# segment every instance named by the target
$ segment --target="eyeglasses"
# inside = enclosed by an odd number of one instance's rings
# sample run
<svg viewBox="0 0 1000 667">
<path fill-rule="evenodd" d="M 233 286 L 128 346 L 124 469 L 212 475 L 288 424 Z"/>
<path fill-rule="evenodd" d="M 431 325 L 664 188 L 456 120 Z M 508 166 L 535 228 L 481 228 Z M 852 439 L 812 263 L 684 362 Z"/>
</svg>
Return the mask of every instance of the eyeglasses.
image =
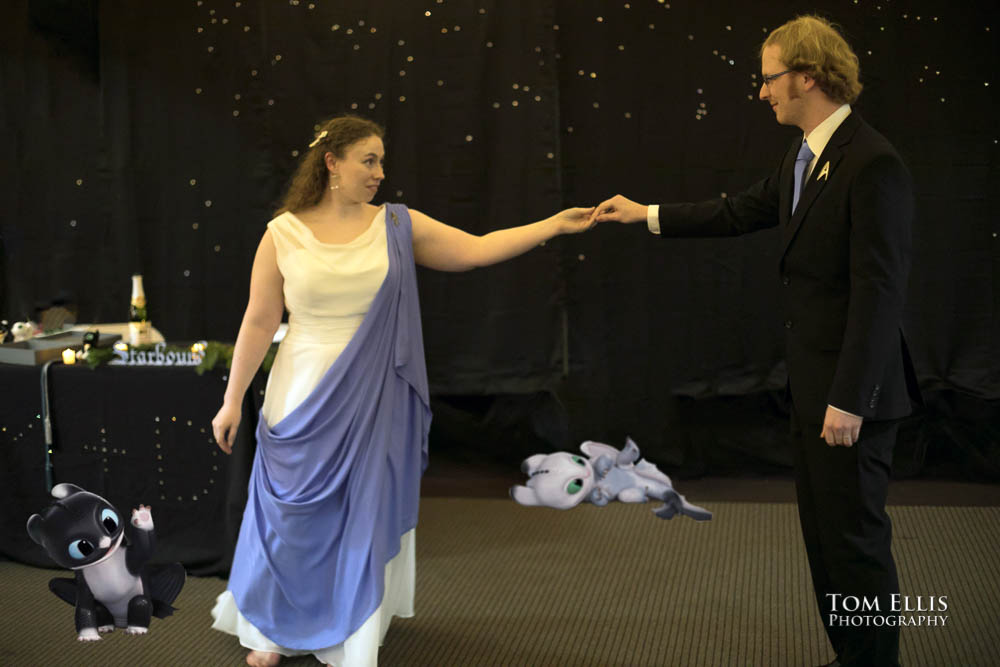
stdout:
<svg viewBox="0 0 1000 667">
<path fill-rule="evenodd" d="M 780 77 L 796 70 L 788 69 L 781 72 L 775 74 L 767 75 L 762 75 L 763 85 L 768 86 L 775 80 Z"/>
</svg>

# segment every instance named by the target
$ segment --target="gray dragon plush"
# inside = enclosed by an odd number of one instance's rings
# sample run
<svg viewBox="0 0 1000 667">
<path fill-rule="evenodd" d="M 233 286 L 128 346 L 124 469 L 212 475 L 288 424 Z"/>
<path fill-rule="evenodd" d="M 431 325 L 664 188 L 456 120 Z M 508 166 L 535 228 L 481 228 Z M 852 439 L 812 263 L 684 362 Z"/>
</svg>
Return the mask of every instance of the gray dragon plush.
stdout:
<svg viewBox="0 0 1000 667">
<path fill-rule="evenodd" d="M 514 486 L 509 490 L 513 499 L 523 505 L 569 509 L 585 501 L 602 507 L 614 500 L 630 503 L 643 503 L 652 498 L 664 503 L 652 511 L 660 518 L 668 520 L 679 513 L 702 522 L 713 518 L 710 511 L 690 503 L 674 489 L 670 478 L 645 459 L 640 459 L 639 447 L 628 437 L 624 450 L 619 450 L 607 444 L 590 441 L 585 442 L 579 447 L 587 458 L 564 452 L 534 455 L 524 461 L 520 469 L 531 478 L 524 486 Z"/>
</svg>

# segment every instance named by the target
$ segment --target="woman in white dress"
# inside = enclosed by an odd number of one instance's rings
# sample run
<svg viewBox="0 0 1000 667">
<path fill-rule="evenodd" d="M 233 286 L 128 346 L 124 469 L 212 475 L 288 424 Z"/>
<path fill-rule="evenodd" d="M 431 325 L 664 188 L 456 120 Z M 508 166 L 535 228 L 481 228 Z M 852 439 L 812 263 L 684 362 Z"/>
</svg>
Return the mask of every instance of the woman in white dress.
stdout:
<svg viewBox="0 0 1000 667">
<path fill-rule="evenodd" d="M 420 474 L 426 464 L 426 435 L 430 420 L 413 263 L 443 271 L 464 271 L 513 258 L 558 235 L 588 230 L 592 209 L 573 208 L 532 224 L 474 236 L 401 205 L 371 205 L 383 177 L 383 131 L 376 123 L 352 115 L 327 121 L 300 163 L 282 207 L 261 240 L 253 263 L 249 300 L 237 340 L 224 403 L 212 423 L 216 441 L 224 452 L 231 453 L 243 397 L 287 308 L 290 325 L 271 370 L 257 434 L 258 445 L 248 500 L 228 588 L 213 608 L 214 628 L 237 636 L 249 651 L 248 665 L 277 665 L 282 655 L 314 654 L 322 663 L 355 667 L 373 665 L 392 616 L 413 616 L 415 526 Z"/>
</svg>

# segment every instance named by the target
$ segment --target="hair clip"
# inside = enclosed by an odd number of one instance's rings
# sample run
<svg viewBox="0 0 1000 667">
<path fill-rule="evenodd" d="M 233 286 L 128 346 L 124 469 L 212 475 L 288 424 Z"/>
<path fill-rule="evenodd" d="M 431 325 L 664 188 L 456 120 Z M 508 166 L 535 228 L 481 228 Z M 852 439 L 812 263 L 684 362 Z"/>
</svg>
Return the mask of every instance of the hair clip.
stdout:
<svg viewBox="0 0 1000 667">
<path fill-rule="evenodd" d="M 323 130 L 323 131 L 319 133 L 315 139 L 309 144 L 309 148 L 316 146 L 319 142 L 327 136 L 328 132 L 327 130 Z"/>
</svg>

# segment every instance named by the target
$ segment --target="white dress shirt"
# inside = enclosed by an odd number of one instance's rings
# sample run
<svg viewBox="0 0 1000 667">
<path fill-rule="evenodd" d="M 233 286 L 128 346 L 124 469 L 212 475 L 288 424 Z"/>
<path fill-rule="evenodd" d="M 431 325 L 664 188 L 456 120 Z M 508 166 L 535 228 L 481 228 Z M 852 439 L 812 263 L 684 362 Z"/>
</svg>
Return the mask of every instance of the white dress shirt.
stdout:
<svg viewBox="0 0 1000 667">
<path fill-rule="evenodd" d="M 806 177 L 811 175 L 816 164 L 832 136 L 842 123 L 851 113 L 850 105 L 845 103 L 836 110 L 808 134 L 804 137 L 814 155 L 808 166 Z"/>
</svg>

